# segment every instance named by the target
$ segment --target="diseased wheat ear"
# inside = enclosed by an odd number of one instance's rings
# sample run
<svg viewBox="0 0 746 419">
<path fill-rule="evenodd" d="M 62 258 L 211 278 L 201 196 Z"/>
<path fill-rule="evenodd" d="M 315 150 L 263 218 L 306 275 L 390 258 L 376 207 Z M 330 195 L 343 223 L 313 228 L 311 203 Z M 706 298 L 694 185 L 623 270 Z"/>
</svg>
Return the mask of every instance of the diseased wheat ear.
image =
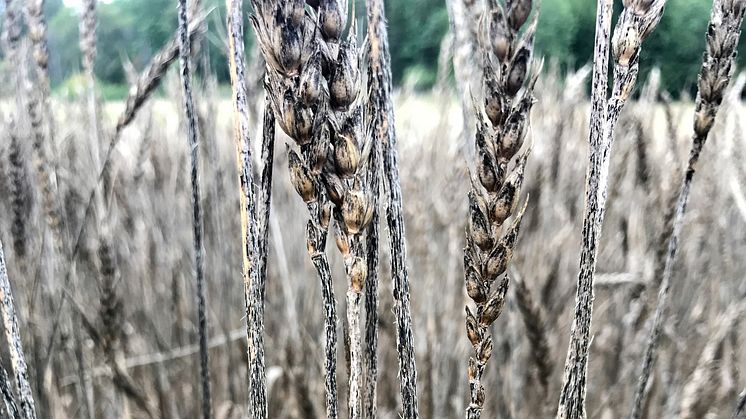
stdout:
<svg viewBox="0 0 746 419">
<path fill-rule="evenodd" d="M 468 373 L 470 402 L 465 415 L 470 419 L 480 418 L 487 393 L 481 379 L 493 349 L 489 328 L 502 312 L 509 284 L 509 277 L 506 271 L 511 261 L 527 201 L 518 209 L 525 168 L 532 147 L 523 147 L 529 124 L 529 114 L 535 100 L 533 94 L 539 68 L 532 68 L 532 52 L 539 11 L 537 6 L 529 23 L 533 3 L 529 0 L 518 0 L 508 8 L 495 1 L 490 2 L 490 7 L 482 21 L 485 30 L 480 43 L 480 53 L 483 77 L 483 103 L 473 103 L 476 117 L 476 158 L 469 194 L 469 212 L 464 253 L 465 283 L 468 296 L 474 302 L 475 311 L 466 306 L 466 321 L 467 335 L 473 347 L 474 355 L 469 361 Z M 493 291 L 493 282 L 498 284 Z"/>
</svg>

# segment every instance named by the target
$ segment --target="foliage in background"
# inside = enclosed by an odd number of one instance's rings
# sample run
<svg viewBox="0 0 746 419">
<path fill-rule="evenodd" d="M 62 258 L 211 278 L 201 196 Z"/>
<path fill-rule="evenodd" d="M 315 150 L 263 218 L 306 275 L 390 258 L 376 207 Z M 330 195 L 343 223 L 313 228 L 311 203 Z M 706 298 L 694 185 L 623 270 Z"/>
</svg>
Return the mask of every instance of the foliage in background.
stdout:
<svg viewBox="0 0 746 419">
<path fill-rule="evenodd" d="M 172 36 L 176 21 L 176 9 L 170 0 L 116 0 L 99 6 L 99 55 L 96 65 L 97 78 L 108 84 L 123 84 L 126 78 L 121 62 L 125 57 L 132 61 L 136 69 L 141 69 L 156 50 Z M 418 87 L 427 88 L 434 82 L 440 43 L 449 26 L 445 0 L 386 0 L 389 27 L 394 83 L 398 85 L 405 81 Z M 704 45 L 701 35 L 705 30 L 711 4 L 711 0 L 679 0 L 669 3 L 658 30 L 650 37 L 641 58 L 642 78 L 646 77 L 645 71 L 657 66 L 662 70 L 662 88 L 676 95 L 684 90 L 692 95 Z M 537 51 L 564 68 L 576 68 L 586 63 L 592 53 L 595 10 L 587 0 L 544 0 L 537 37 Z M 62 0 L 47 0 L 46 7 L 50 30 L 50 69 L 53 85 L 57 86 L 79 71 L 80 56 L 78 42 L 78 11 L 64 6 Z M 212 9 L 207 40 L 201 46 L 209 58 L 210 69 L 217 74 L 221 83 L 228 83 L 228 71 L 223 57 L 225 46 L 223 41 L 225 9 L 223 0 L 205 0 L 207 10 Z M 360 0 L 357 9 L 359 17 L 364 9 Z M 739 56 L 739 65 L 744 62 Z"/>
</svg>

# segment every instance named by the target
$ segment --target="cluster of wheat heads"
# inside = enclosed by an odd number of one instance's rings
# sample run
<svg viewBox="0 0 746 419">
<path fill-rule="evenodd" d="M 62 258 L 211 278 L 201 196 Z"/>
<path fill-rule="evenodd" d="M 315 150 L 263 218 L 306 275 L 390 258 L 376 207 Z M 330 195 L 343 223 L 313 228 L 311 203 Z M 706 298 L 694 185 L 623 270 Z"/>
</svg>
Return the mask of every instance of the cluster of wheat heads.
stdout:
<svg viewBox="0 0 746 419">
<path fill-rule="evenodd" d="M 329 0 L 305 3 L 297 0 L 287 2 L 253 1 L 252 23 L 267 65 L 265 85 L 269 104 L 281 128 L 296 143 L 288 151 L 288 162 L 293 186 L 308 208 L 310 218 L 306 226 L 307 250 L 320 279 L 323 299 L 325 360 L 325 384 L 327 417 L 338 417 L 338 400 L 336 378 L 337 312 L 330 267 L 326 253 L 326 243 L 329 227 L 333 226 L 337 247 L 343 258 L 348 285 L 346 303 L 349 366 L 348 403 L 350 417 L 357 418 L 375 414 L 376 328 L 378 247 L 376 218 L 379 190 L 380 167 L 384 168 L 390 193 L 389 222 L 393 260 L 394 293 L 397 304 L 397 328 L 402 397 L 405 417 L 417 417 L 416 378 L 403 234 L 400 192 L 390 96 L 390 74 L 382 2 L 368 1 L 371 88 L 366 90 L 361 73 L 362 51 L 358 44 L 355 20 L 348 21 L 348 1 Z M 361 330 L 363 291 L 366 295 L 367 318 L 366 349 L 364 354 Z"/>
</svg>

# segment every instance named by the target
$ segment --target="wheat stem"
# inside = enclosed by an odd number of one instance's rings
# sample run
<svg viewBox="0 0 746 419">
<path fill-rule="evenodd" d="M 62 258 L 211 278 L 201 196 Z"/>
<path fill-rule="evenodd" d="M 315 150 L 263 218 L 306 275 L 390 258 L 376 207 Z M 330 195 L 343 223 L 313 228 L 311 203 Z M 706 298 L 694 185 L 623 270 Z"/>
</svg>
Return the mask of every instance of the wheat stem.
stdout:
<svg viewBox="0 0 746 419">
<path fill-rule="evenodd" d="M 371 91 L 374 97 L 370 100 L 377 101 L 380 127 L 376 140 L 381 143 L 382 163 L 389 203 L 386 216 L 389 233 L 389 245 L 391 253 L 391 274 L 393 282 L 393 295 L 395 303 L 396 335 L 399 368 L 400 386 L 403 408 L 402 416 L 407 419 L 418 418 L 417 377 L 412 320 L 411 315 L 409 282 L 406 261 L 406 244 L 404 240 L 405 234 L 402 205 L 402 197 L 393 106 L 391 99 L 391 77 L 390 56 L 388 48 L 388 39 L 385 29 L 385 14 L 383 2 L 377 1 L 371 4 L 371 14 L 374 34 L 371 38 L 371 62 L 374 69 L 378 67 L 378 76 L 371 80 L 377 88 Z"/>
<path fill-rule="evenodd" d="M 250 138 L 249 114 L 250 110 L 246 91 L 242 3 L 237 0 L 229 0 L 226 4 L 229 10 L 228 19 L 230 58 L 230 69 L 235 119 L 234 132 L 237 154 L 237 168 L 239 175 L 242 242 L 242 265 L 247 323 L 248 356 L 249 364 L 249 415 L 255 418 L 267 418 L 267 395 L 263 337 L 264 322 L 263 313 L 264 275 L 261 271 L 266 269 L 266 250 L 262 253 L 258 253 L 256 200 L 254 187 Z M 262 196 L 259 201 L 263 206 L 264 218 L 262 222 L 264 242 L 266 239 L 266 222 L 268 221 L 271 180 L 271 161 L 265 161 L 265 172 L 262 177 Z M 272 131 L 274 126 L 271 110 L 268 105 L 265 109 L 265 139 L 262 153 L 271 153 L 274 136 Z M 263 258 L 265 262 L 259 262 L 259 258 Z"/>
<path fill-rule="evenodd" d="M 20 399 L 20 405 L 23 419 L 35 419 L 36 415 L 35 406 L 31 388 L 29 383 L 27 365 L 25 359 L 19 325 L 10 283 L 7 272 L 2 243 L 0 241 L 0 297 L 1 305 L 0 310 L 2 314 L 5 333 L 11 364 L 13 370 Z"/>
<path fill-rule="evenodd" d="M 196 124 L 192 88 L 192 79 L 190 57 L 191 42 L 188 28 L 187 9 L 187 0 L 179 0 L 178 25 L 180 72 L 182 84 L 182 98 L 184 103 L 187 133 L 187 139 L 191 157 L 191 168 L 190 175 L 192 190 L 192 225 L 193 233 L 198 312 L 198 324 L 200 351 L 200 363 L 202 394 L 202 412 L 204 419 L 212 418 L 212 411 L 210 389 L 209 356 L 208 350 L 207 321 L 204 268 L 204 224 L 202 212 L 201 196 L 199 176 L 199 142 L 197 136 Z"/>
<path fill-rule="evenodd" d="M 586 209 L 583 224 L 583 235 L 581 259 L 581 270 L 579 275 L 574 320 L 563 380 L 557 417 L 570 419 L 585 418 L 585 385 L 590 329 L 590 325 L 593 296 L 593 273 L 600 225 L 595 224 L 602 204 L 598 201 L 605 198 L 606 183 L 600 183 L 602 176 L 604 155 L 611 146 L 604 143 L 604 122 L 606 118 L 608 65 L 612 4 L 612 0 L 597 0 L 597 8 L 592 90 L 591 96 L 590 149 L 590 159 L 586 181 Z"/>
<path fill-rule="evenodd" d="M 742 419 L 746 418 L 746 387 L 740 394 L 736 403 L 736 406 L 732 415 L 732 419 Z"/>
<path fill-rule="evenodd" d="M 598 250 L 605 214 L 611 150 L 613 144 L 615 127 L 621 112 L 633 89 L 637 78 L 641 45 L 654 29 L 662 16 L 665 0 L 638 1 L 628 0 L 624 1 L 624 9 L 617 22 L 611 44 L 614 61 L 613 87 L 610 98 L 606 98 L 608 66 L 609 32 L 611 17 L 611 3 L 600 0 L 598 4 L 592 100 L 589 163 L 586 179 L 586 201 L 582 233 L 582 243 L 574 319 L 565 367 L 557 417 L 573 419 L 586 417 L 585 403 L 586 383 L 590 341 L 590 333 L 594 295 L 594 279 Z"/>
</svg>

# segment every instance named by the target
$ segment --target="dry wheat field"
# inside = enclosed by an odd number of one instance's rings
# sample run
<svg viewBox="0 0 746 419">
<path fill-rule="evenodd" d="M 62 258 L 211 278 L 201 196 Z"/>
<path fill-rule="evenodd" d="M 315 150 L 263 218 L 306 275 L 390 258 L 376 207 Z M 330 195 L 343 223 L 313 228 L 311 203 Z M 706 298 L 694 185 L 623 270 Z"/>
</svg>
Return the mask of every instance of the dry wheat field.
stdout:
<svg viewBox="0 0 746 419">
<path fill-rule="evenodd" d="M 533 52 L 540 0 L 447 0 L 451 29 L 440 50 L 438 82 L 430 92 L 392 85 L 384 1 L 366 0 L 361 20 L 346 0 L 226 0 L 224 55 L 230 67 L 230 96 L 202 62 L 205 26 L 216 22 L 199 0 L 178 0 L 178 28 L 144 69 L 126 68 L 131 87 L 125 101 L 103 101 L 95 78 L 97 1 L 85 0 L 79 23 L 84 88 L 79 96 L 62 98 L 51 93 L 44 0 L 4 0 L 0 102 L 0 381 L 0 417 L 7 418 L 511 418 L 746 418 L 746 140 L 742 97 L 746 76 L 734 67 L 746 0 L 713 0 L 695 96 L 673 100 L 660 86 L 661 72 L 650 68 L 639 78 L 639 55 L 665 11 L 666 0 L 616 1 L 620 14 L 612 20 L 613 0 L 597 0 L 594 54 L 582 68 L 567 70 Z M 245 54 L 244 31 L 257 40 Z"/>
</svg>

